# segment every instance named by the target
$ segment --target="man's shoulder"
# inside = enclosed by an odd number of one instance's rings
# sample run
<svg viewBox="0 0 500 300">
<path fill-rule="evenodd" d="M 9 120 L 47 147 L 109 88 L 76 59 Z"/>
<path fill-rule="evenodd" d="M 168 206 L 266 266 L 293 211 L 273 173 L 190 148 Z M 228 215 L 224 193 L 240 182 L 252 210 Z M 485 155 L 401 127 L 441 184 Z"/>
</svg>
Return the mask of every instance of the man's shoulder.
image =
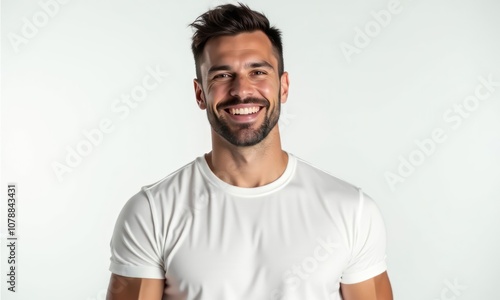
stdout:
<svg viewBox="0 0 500 300">
<path fill-rule="evenodd" d="M 199 157 L 186 164 L 157 181 L 146 185 L 142 186 L 139 191 L 130 198 L 126 203 L 123 209 L 126 212 L 137 214 L 150 214 L 162 209 L 165 204 L 166 206 L 165 199 L 178 199 L 179 193 L 184 193 L 192 189 L 189 185 L 196 181 L 192 178 L 199 177 L 196 168 L 197 168 L 196 164 L 200 157 Z"/>
<path fill-rule="evenodd" d="M 311 188 L 313 188 L 324 194 L 328 194 L 333 193 L 340 196 L 343 199 L 350 199 L 352 200 L 359 199 L 359 195 L 361 188 L 356 185 L 337 176 L 299 157 L 295 156 L 297 163 L 295 175 L 296 180 Z"/>
<path fill-rule="evenodd" d="M 300 158 L 296 157 L 297 167 L 295 178 L 297 188 L 307 189 L 306 193 L 319 195 L 327 204 L 336 209 L 348 210 L 359 213 L 359 208 L 363 207 L 366 209 L 377 209 L 377 205 L 373 198 L 364 192 L 362 188 L 350 182 L 333 175 L 327 171 L 316 166 L 315 165 Z"/>
<path fill-rule="evenodd" d="M 318 181 L 318 183 L 326 183 L 335 185 L 337 187 L 342 187 L 344 188 L 358 190 L 359 188 L 355 185 L 337 176 L 314 164 L 299 157 L 295 156 L 297 163 L 297 174 L 300 176 L 306 177 L 306 176 L 312 180 Z"/>
<path fill-rule="evenodd" d="M 166 188 L 171 187 L 175 184 L 178 188 L 179 184 L 180 184 L 189 182 L 197 172 L 196 167 L 197 169 L 197 161 L 201 158 L 198 157 L 174 171 L 170 173 L 161 179 L 153 183 L 142 186 L 141 190 L 147 193 L 154 193 L 160 191 L 164 191 Z"/>
</svg>

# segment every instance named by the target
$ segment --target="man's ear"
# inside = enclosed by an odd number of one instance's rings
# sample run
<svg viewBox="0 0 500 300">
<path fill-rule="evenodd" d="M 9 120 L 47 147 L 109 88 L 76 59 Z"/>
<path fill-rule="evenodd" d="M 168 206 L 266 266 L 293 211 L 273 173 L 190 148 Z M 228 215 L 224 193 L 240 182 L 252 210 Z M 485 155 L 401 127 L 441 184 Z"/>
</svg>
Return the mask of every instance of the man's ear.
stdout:
<svg viewBox="0 0 500 300">
<path fill-rule="evenodd" d="M 280 79 L 281 86 L 280 89 L 281 99 L 281 103 L 285 103 L 287 101 L 289 88 L 289 83 L 288 72 L 283 72 L 283 73 Z"/>
<path fill-rule="evenodd" d="M 203 110 L 207 108 L 205 96 L 203 92 L 202 86 L 201 82 L 197 81 L 199 80 L 195 78 L 193 81 L 195 93 L 196 101 L 199 107 L 199 108 Z"/>
</svg>

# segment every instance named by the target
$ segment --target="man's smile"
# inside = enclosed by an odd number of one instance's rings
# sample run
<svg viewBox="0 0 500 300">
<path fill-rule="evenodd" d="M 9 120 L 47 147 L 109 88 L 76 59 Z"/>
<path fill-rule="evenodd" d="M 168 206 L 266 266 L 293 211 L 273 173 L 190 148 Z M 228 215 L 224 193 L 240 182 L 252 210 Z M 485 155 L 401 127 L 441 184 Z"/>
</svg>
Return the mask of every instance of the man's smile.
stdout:
<svg viewBox="0 0 500 300">
<path fill-rule="evenodd" d="M 251 103 L 247 104 L 241 104 L 225 108 L 224 110 L 229 117 L 230 120 L 237 123 L 246 123 L 255 121 L 259 116 L 264 107 Z"/>
<path fill-rule="evenodd" d="M 257 113 L 260 109 L 260 107 L 258 106 L 252 106 L 252 107 L 234 108 L 230 108 L 225 111 L 229 111 L 232 115 L 245 115 Z"/>
</svg>

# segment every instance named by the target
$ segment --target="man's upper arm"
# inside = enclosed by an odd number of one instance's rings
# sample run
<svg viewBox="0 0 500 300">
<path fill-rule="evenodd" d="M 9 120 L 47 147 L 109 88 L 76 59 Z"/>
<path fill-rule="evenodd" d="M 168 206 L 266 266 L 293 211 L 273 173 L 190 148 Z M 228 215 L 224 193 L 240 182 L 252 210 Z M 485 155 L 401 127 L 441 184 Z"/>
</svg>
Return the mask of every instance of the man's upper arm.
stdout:
<svg viewBox="0 0 500 300">
<path fill-rule="evenodd" d="M 161 244 L 158 234 L 158 224 L 155 218 L 155 210 L 145 192 L 141 191 L 132 197 L 124 206 L 117 219 L 110 243 L 111 253 L 110 270 L 112 274 L 110 280 L 106 300 L 161 300 L 164 291 L 165 281 Z"/>
<path fill-rule="evenodd" d="M 126 277 L 115 274 L 112 274 L 110 280 L 107 292 L 106 300 L 161 300 L 164 290 L 165 280 L 161 279 L 138 278 Z"/>
<path fill-rule="evenodd" d="M 352 238 L 352 255 L 349 263 L 343 273 L 341 281 L 341 290 L 344 300 L 392 300 L 392 290 L 387 273 L 386 258 L 386 231 L 384 222 L 381 213 L 374 201 L 360 190 L 360 195 L 359 204 L 357 208 L 358 212 Z"/>
<path fill-rule="evenodd" d="M 386 258 L 386 231 L 384 222 L 381 214 L 374 200 L 365 194 L 360 189 L 358 204 L 355 208 L 356 212 L 354 221 L 349 229 L 348 235 L 349 245 L 351 249 L 351 255 L 342 275 L 340 282 L 344 284 L 355 284 L 367 280 L 387 271 Z"/>
<path fill-rule="evenodd" d="M 156 212 L 150 202 L 145 192 L 141 191 L 135 195 L 127 202 L 118 216 L 110 243 L 111 256 L 109 269 L 112 273 L 123 276 L 134 278 L 164 279 L 163 254 L 161 239 L 158 232 L 160 226 L 155 218 Z"/>
<path fill-rule="evenodd" d="M 353 284 L 341 284 L 341 289 L 342 295 L 344 300 L 393 300 L 392 290 L 389 278 L 386 271 L 382 273 L 365 281 Z"/>
</svg>

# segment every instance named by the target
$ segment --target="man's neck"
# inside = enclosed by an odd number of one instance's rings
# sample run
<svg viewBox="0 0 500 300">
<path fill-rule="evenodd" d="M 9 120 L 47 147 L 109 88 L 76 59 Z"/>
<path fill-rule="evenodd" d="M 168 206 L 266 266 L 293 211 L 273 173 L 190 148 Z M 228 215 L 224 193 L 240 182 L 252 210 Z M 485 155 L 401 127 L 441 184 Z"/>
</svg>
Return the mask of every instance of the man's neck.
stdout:
<svg viewBox="0 0 500 300">
<path fill-rule="evenodd" d="M 246 147 L 238 147 L 217 139 L 222 139 L 215 133 L 212 134 L 213 150 L 204 156 L 210 168 L 215 175 L 222 180 L 227 183 L 235 186 L 249 188 L 261 186 L 271 183 L 280 177 L 284 172 L 288 163 L 288 154 L 280 148 L 281 146 L 279 133 L 277 125 L 262 142 L 254 146 Z"/>
</svg>

